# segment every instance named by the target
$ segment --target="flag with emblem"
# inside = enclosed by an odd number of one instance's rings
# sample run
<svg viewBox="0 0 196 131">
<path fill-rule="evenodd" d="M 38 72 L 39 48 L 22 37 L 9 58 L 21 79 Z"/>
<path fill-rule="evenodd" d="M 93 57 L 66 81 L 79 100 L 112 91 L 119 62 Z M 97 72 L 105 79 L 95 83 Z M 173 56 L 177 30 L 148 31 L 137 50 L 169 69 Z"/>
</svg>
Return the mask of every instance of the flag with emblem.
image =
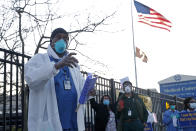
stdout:
<svg viewBox="0 0 196 131">
<path fill-rule="evenodd" d="M 138 47 L 136 47 L 136 57 L 141 58 L 143 55 Z"/>
<path fill-rule="evenodd" d="M 140 48 L 136 47 L 136 55 L 135 53 L 136 57 L 141 58 L 143 62 L 147 63 L 148 59 L 147 55 L 142 51 L 141 52 Z"/>
</svg>

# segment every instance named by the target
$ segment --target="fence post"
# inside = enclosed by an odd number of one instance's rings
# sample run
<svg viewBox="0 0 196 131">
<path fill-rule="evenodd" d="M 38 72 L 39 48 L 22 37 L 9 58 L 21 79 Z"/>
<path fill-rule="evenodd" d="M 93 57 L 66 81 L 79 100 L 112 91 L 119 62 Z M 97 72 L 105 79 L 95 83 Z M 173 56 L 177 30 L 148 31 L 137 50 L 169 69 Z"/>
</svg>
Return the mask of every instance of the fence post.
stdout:
<svg viewBox="0 0 196 131">
<path fill-rule="evenodd" d="M 175 95 L 174 98 L 175 106 L 177 103 L 177 97 Z"/>
<path fill-rule="evenodd" d="M 110 89 L 111 87 L 110 95 L 112 99 L 112 103 L 115 103 L 115 91 L 116 93 L 115 86 L 114 79 L 110 79 Z"/>
<path fill-rule="evenodd" d="M 176 105 L 176 109 L 178 109 L 177 97 L 175 95 L 174 98 L 174 104 Z"/>
<path fill-rule="evenodd" d="M 151 92 L 148 88 L 147 90 L 147 94 L 150 98 L 151 96 Z"/>
<path fill-rule="evenodd" d="M 28 96 L 29 92 L 29 89 L 27 85 L 24 87 L 24 131 L 28 131 L 28 124 L 27 126 L 28 120 L 28 105 L 29 97 L 28 99 L 29 94 Z"/>
</svg>

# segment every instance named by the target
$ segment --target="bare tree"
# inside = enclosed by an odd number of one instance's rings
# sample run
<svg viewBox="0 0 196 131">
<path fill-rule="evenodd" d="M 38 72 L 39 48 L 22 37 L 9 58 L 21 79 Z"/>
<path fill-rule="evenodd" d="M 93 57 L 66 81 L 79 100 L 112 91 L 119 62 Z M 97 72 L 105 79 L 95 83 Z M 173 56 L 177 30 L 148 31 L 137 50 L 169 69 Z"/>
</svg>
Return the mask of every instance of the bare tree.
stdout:
<svg viewBox="0 0 196 131">
<path fill-rule="evenodd" d="M 9 49 L 7 50 L 18 52 L 24 54 L 34 54 L 38 53 L 42 49 L 46 49 L 46 43 L 50 43 L 50 36 L 46 32 L 52 28 L 52 22 L 64 19 L 67 16 L 63 14 L 59 15 L 54 11 L 53 12 L 52 7 L 56 4 L 61 4 L 58 0 L 54 2 L 51 0 L 40 0 L 37 2 L 39 0 L 4 0 L 0 4 L 0 48 Z M 101 18 L 97 17 L 95 20 L 91 16 L 90 12 L 86 17 L 86 23 L 80 23 L 80 20 L 77 19 L 78 14 L 73 14 L 72 16 L 74 20 L 78 23 L 72 29 L 68 31 L 70 35 L 69 45 L 74 43 L 76 45 L 69 50 L 73 50 L 77 52 L 87 59 L 94 62 L 95 64 L 99 64 L 105 68 L 107 68 L 105 64 L 90 57 L 86 54 L 77 49 L 79 45 L 80 46 L 85 45 L 85 44 L 81 42 L 78 36 L 84 33 L 92 33 L 96 31 L 100 31 L 99 27 L 107 25 L 108 23 L 107 21 L 113 17 L 115 13 L 111 14 Z M 11 59 L 9 53 L 2 59 L 12 60 L 17 63 L 19 62 L 14 54 Z M 3 69 L 3 63 L 0 63 L 0 72 L 2 75 Z M 21 74 L 23 72 L 21 66 L 19 69 Z M 31 48 L 31 52 L 26 51 L 29 48 Z M 44 13 L 40 13 L 40 8 L 41 8 Z M 81 66 L 87 67 L 87 65 L 83 65 Z M 7 78 L 8 81 L 11 78 Z M 24 60 L 21 61 L 24 63 Z M 1 58 L 4 56 L 0 56 Z M 32 46 L 33 48 L 29 47 Z M 6 82 L 8 84 L 10 83 Z"/>
<path fill-rule="evenodd" d="M 46 49 L 46 45 L 49 41 L 50 36 L 46 32 L 50 29 L 52 29 L 51 24 L 54 21 L 65 19 L 65 15 L 59 15 L 53 11 L 51 6 L 55 4 L 60 4 L 59 1 L 54 2 L 51 0 L 39 0 L 41 2 L 37 2 L 38 0 L 10 0 L 8 1 L 4 0 L 1 5 L 1 10 L 0 18 L 2 18 L 0 22 L 0 38 L 1 48 L 3 48 L 27 54 L 34 54 L 38 53 L 42 49 Z M 69 31 L 71 39 L 69 45 L 74 43 L 75 47 L 71 49 L 80 53 L 80 54 L 88 59 L 92 60 L 94 59 L 89 57 L 86 54 L 77 50 L 77 47 L 83 45 L 78 37 L 81 33 L 91 33 L 97 31 L 99 27 L 109 24 L 106 22 L 113 17 L 115 13 L 113 13 L 102 18 L 96 19 L 92 19 L 90 12 L 86 19 L 86 23 L 81 23 L 76 18 L 75 21 L 79 24 Z M 43 9 L 45 13 L 40 13 L 40 8 Z M 31 52 L 27 51 L 31 45 Z M 73 14 L 73 19 L 78 14 Z"/>
<path fill-rule="evenodd" d="M 47 32 L 53 29 L 52 23 L 56 21 L 60 21 L 66 18 L 66 14 L 58 14 L 51 8 L 56 4 L 62 4 L 57 0 L 54 2 L 51 0 L 1 0 L 0 5 L 0 47 L 14 52 L 18 52 L 24 54 L 28 54 L 30 55 L 38 53 L 42 49 L 46 49 L 46 43 L 50 43 L 50 37 Z M 92 61 L 96 64 L 100 64 L 101 66 L 106 67 L 104 64 L 90 57 L 86 54 L 78 50 L 78 46 L 86 45 L 80 41 L 79 37 L 83 33 L 92 33 L 96 31 L 100 31 L 98 27 L 104 26 L 108 24 L 108 20 L 112 18 L 115 13 L 111 14 L 101 18 L 98 17 L 95 19 L 92 18 L 90 13 L 86 18 L 86 22 L 82 23 L 76 18 L 77 14 L 72 14 L 71 17 L 76 21 L 77 25 L 76 25 L 68 31 L 70 35 L 69 45 L 73 43 L 76 45 L 69 50 L 75 51 L 79 53 L 83 56 Z M 24 68 L 21 66 L 12 69 L 11 65 L 6 66 L 5 62 L 0 62 L 0 98 L 11 96 L 12 93 L 17 92 L 20 97 L 22 98 L 24 94 Z M 13 64 L 20 64 L 24 65 L 25 61 L 23 56 L 19 61 L 18 56 L 11 54 L 7 54 L 5 55 L 0 55 L 0 59 L 1 58 Z M 27 112 L 26 104 L 21 108 L 25 108 L 24 112 L 26 117 Z M 6 99 L 6 103 L 12 102 L 12 99 Z M 23 100 L 25 104 L 27 96 L 24 96 Z M 17 78 L 13 75 L 17 71 Z M 16 99 L 17 102 L 22 100 Z M 27 126 L 25 123 L 24 128 L 25 126 L 25 130 Z M 6 85 L 8 87 L 4 90 Z M 27 117 L 23 119 L 26 121 Z M 81 66 L 87 66 L 86 64 Z M 2 102 L 0 99 L 0 104 Z"/>
<path fill-rule="evenodd" d="M 9 49 L 7 50 L 18 52 L 24 54 L 35 54 L 39 52 L 41 48 L 46 49 L 46 43 L 49 43 L 50 37 L 46 32 L 52 28 L 51 22 L 64 19 L 66 15 L 63 14 L 59 15 L 54 11 L 53 12 L 52 7 L 56 4 L 62 4 L 58 0 L 54 3 L 53 0 L 2 0 L 0 4 L 0 48 Z M 77 24 L 69 31 L 70 35 L 70 40 L 69 45 L 75 42 L 75 46 L 71 49 L 79 53 L 83 56 L 90 60 L 105 66 L 104 64 L 100 62 L 95 60 L 84 53 L 78 50 L 77 51 L 77 47 L 85 44 L 81 42 L 78 36 L 83 33 L 92 33 L 98 30 L 99 27 L 109 24 L 106 22 L 113 17 L 115 13 L 113 13 L 102 18 L 97 17 L 95 20 L 91 16 L 90 12 L 86 18 L 86 23 L 80 23 L 76 16 L 79 14 L 73 14 L 72 16 Z M 3 63 L 0 63 L 0 68 L 2 74 L 3 71 Z M 16 56 L 13 56 L 13 61 L 18 62 L 16 59 Z M 9 54 L 7 54 L 4 58 L 9 59 Z M 39 13 L 41 8 L 44 13 Z M 34 51 L 28 52 L 29 48 Z M 19 68 L 21 72 L 22 72 L 22 68 Z M 2 54 L 0 57 L 2 58 Z"/>
</svg>

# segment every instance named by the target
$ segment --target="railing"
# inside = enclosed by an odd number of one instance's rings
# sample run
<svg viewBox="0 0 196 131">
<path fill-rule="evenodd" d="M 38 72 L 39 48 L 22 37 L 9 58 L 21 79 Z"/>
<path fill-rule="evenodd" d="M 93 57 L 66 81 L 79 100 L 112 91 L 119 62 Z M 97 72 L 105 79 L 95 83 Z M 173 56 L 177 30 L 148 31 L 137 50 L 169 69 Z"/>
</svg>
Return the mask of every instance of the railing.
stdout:
<svg viewBox="0 0 196 131">
<path fill-rule="evenodd" d="M 24 55 L 11 51 L 0 48 L 0 131 L 27 131 L 27 127 L 28 93 L 28 87 L 25 83 L 24 78 L 24 65 L 30 58 L 30 56 Z M 173 101 L 177 103 L 177 107 L 180 111 L 182 108 L 182 103 L 183 99 L 172 96 L 162 94 L 139 88 L 133 87 L 133 91 L 139 94 L 150 97 L 152 101 L 152 111 L 156 113 L 158 119 L 158 123 L 153 125 L 155 131 L 161 131 L 165 130 L 162 121 L 162 114 L 165 110 L 163 107 L 166 101 Z M 98 78 L 95 87 L 97 92 L 96 99 L 99 104 L 101 97 L 105 94 L 109 94 L 111 97 L 113 102 L 115 103 L 117 99 L 116 92 L 121 89 L 120 83 L 115 81 L 112 79 L 108 79 L 98 76 Z M 88 101 L 86 105 L 85 121 L 86 127 L 86 131 L 93 131 L 94 119 L 95 113 L 91 107 Z M 86 79 L 87 74 L 86 72 L 81 72 Z"/>
<path fill-rule="evenodd" d="M 13 129 L 19 130 L 23 131 L 27 113 L 25 110 L 27 106 L 27 93 L 25 93 L 26 87 L 24 80 L 24 62 L 28 60 L 31 57 L 22 54 L 3 49 L 0 49 L 0 130 L 7 131 L 7 130 L 11 131 Z"/>
<path fill-rule="evenodd" d="M 171 102 L 176 103 L 177 107 L 177 110 L 182 110 L 183 108 L 183 101 L 184 99 L 173 96 L 162 94 L 148 90 L 135 87 L 133 87 L 133 91 L 139 95 L 150 97 L 152 102 L 152 112 L 156 113 L 158 121 L 158 123 L 154 124 L 153 125 L 154 130 L 157 131 L 165 131 L 165 127 L 162 122 L 162 116 L 165 111 L 166 111 L 165 102 Z M 97 82 L 95 86 L 96 92 L 97 90 L 96 100 L 99 104 L 101 97 L 105 94 L 107 94 L 111 96 L 113 103 L 115 103 L 116 102 L 118 97 L 116 92 L 122 89 L 122 88 L 119 82 L 117 82 L 112 79 L 107 79 L 102 77 L 98 77 Z M 93 124 L 94 126 L 94 119 L 95 113 L 91 107 L 89 102 L 87 102 L 85 118 L 86 127 L 87 131 L 94 131 Z M 82 72 L 85 78 L 87 76 L 87 72 Z"/>
</svg>

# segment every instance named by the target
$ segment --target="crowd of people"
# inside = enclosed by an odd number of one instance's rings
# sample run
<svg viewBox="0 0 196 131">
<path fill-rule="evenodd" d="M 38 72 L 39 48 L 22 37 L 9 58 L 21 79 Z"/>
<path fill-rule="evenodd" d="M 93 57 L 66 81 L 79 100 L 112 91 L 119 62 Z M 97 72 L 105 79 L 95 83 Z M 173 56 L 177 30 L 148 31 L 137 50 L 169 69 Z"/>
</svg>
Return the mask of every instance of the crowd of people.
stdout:
<svg viewBox="0 0 196 131">
<path fill-rule="evenodd" d="M 74 57 L 77 53 L 68 52 L 67 50 L 69 39 L 69 34 L 62 28 L 57 28 L 51 33 L 50 42 L 48 46 L 47 53 L 43 54 L 37 54 L 30 59 L 25 65 L 24 76 L 30 90 L 29 99 L 28 122 L 28 131 L 85 131 L 85 124 L 84 120 L 85 112 L 85 105 L 76 106 L 79 104 L 79 98 L 85 81 L 79 69 L 78 60 Z M 95 98 L 96 94 L 96 90 L 91 90 L 88 95 L 91 106 L 95 112 L 95 121 L 94 125 L 95 131 L 143 131 L 147 123 L 153 123 L 153 120 L 151 116 L 151 112 L 147 110 L 141 98 L 135 93 L 134 94 L 132 83 L 127 79 L 123 79 L 125 80 L 120 82 L 123 90 L 119 93 L 118 99 L 114 104 L 109 95 L 102 96 L 101 101 L 98 103 Z M 187 131 L 196 131 L 195 127 L 183 129 L 178 129 L 178 123 L 174 122 L 179 118 L 179 112 L 175 108 L 175 103 L 170 103 L 170 109 L 165 112 L 163 117 L 163 121 L 168 131 L 176 131 L 180 130 Z M 192 98 L 188 98 L 184 101 L 185 109 L 181 112 L 190 112 L 196 110 L 196 101 Z"/>
<path fill-rule="evenodd" d="M 164 112 L 163 117 L 163 123 L 165 124 L 166 128 L 167 131 L 196 131 L 196 125 L 191 127 L 189 127 L 181 128 L 179 125 L 178 119 L 180 118 L 180 113 L 185 113 L 192 112 L 196 111 L 196 100 L 194 98 L 190 97 L 189 97 L 184 100 L 184 110 L 180 111 L 176 110 L 176 103 L 172 102 L 170 102 L 170 108 Z"/>
<path fill-rule="evenodd" d="M 132 90 L 132 84 L 131 82 L 127 80 L 122 83 L 123 91 L 125 93 L 120 93 L 118 99 L 117 103 L 112 103 L 110 96 L 106 95 L 103 96 L 100 103 L 98 104 L 93 97 L 90 100 L 91 105 L 93 109 L 94 109 L 96 113 L 95 118 L 95 131 L 117 131 L 115 130 L 122 131 L 143 131 L 144 129 L 145 124 L 147 121 L 148 116 L 148 112 L 142 100 Z M 96 95 L 95 94 L 93 90 L 91 93 L 90 91 L 90 96 Z"/>
<path fill-rule="evenodd" d="M 111 103 L 111 99 L 109 95 L 104 95 L 101 100 L 100 105 L 96 102 L 94 97 L 91 98 L 90 101 L 92 107 L 95 111 L 96 112 L 95 121 L 95 131 L 144 131 L 144 128 L 147 123 L 153 124 L 154 121 L 151 116 L 151 112 L 147 111 L 147 110 L 144 104 L 140 98 L 133 92 L 131 90 L 132 85 L 130 81 L 126 81 L 122 84 L 124 92 L 125 93 L 120 93 L 119 96 L 117 103 Z M 166 130 L 167 131 L 196 131 L 196 125 L 194 126 L 195 125 L 188 127 L 180 127 L 179 124 L 178 120 L 180 117 L 180 113 L 183 113 L 192 112 L 196 111 L 196 101 L 193 97 L 189 97 L 184 100 L 184 110 L 180 111 L 179 112 L 176 108 L 176 103 L 172 101 L 169 102 L 169 109 L 168 109 L 163 113 L 163 117 L 162 121 Z M 115 105 L 117 106 L 116 111 L 115 109 Z"/>
</svg>

